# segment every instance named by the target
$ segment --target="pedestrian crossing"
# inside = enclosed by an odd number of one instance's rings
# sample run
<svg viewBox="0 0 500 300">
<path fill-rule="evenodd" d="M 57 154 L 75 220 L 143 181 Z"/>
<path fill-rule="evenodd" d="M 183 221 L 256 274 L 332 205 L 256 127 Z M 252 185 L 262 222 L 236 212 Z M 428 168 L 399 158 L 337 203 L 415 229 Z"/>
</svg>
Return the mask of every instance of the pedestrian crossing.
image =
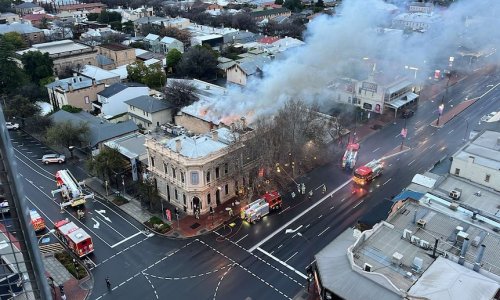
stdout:
<svg viewBox="0 0 500 300">
<path fill-rule="evenodd" d="M 49 254 L 61 252 L 65 250 L 64 246 L 62 244 L 58 243 L 51 243 L 53 244 L 41 245 L 39 246 L 41 254 Z"/>
</svg>

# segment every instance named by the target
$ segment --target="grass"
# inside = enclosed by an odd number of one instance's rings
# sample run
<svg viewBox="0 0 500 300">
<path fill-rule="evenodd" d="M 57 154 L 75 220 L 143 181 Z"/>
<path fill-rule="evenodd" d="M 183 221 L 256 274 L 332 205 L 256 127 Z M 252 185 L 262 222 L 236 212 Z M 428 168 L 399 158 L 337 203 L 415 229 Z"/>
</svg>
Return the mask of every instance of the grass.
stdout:
<svg viewBox="0 0 500 300">
<path fill-rule="evenodd" d="M 73 262 L 73 257 L 70 253 L 66 252 L 60 252 L 55 254 L 55 258 L 78 280 L 88 276 L 87 270 L 82 266 L 78 260 L 76 260 L 76 265 Z M 78 267 L 78 271 L 76 267 L 77 265 Z"/>
<path fill-rule="evenodd" d="M 162 221 L 161 218 L 160 218 L 156 216 L 152 216 L 148 221 L 144 223 L 147 227 L 153 230 L 162 234 L 166 233 L 167 232 L 171 229 L 170 225 Z"/>
</svg>

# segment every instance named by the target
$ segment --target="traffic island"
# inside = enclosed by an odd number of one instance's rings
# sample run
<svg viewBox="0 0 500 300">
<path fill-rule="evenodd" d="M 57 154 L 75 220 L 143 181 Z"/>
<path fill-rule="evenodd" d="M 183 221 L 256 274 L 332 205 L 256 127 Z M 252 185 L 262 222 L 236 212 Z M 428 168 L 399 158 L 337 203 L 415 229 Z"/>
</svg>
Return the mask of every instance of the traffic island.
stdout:
<svg viewBox="0 0 500 300">
<path fill-rule="evenodd" d="M 143 224 L 145 225 L 150 229 L 160 234 L 165 234 L 171 230 L 171 226 L 168 224 L 162 221 L 159 217 L 155 216 L 153 216 L 147 221 Z"/>
<path fill-rule="evenodd" d="M 77 279 L 79 280 L 84 278 L 88 276 L 89 275 L 86 269 L 80 264 L 78 260 L 76 260 L 67 252 L 58 252 L 60 253 L 55 253 L 54 256 L 68 271 L 72 275 Z"/>
</svg>

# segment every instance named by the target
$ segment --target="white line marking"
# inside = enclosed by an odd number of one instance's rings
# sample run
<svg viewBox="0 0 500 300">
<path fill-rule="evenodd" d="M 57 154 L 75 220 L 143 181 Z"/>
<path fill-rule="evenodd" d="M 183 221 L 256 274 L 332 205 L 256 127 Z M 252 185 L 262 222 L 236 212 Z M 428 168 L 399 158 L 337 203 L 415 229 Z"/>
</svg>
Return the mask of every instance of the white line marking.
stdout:
<svg viewBox="0 0 500 300">
<path fill-rule="evenodd" d="M 258 247 L 256 249 L 263 253 L 284 266 L 293 271 L 300 276 L 305 279 L 307 279 L 307 276 L 286 263 L 280 260 L 276 257 L 264 250 Z"/>
<path fill-rule="evenodd" d="M 399 133 L 394 137 L 397 138 L 400 136 L 400 133 Z"/>
<path fill-rule="evenodd" d="M 361 200 L 360 202 L 353 207 L 353 209 L 357 208 L 358 206 L 364 202 L 364 200 Z"/>
<path fill-rule="evenodd" d="M 328 227 L 323 230 L 323 231 L 318 234 L 318 237 L 325 233 L 326 231 L 330 229 L 330 226 L 328 226 Z"/>
<path fill-rule="evenodd" d="M 415 159 L 413 160 L 409 163 L 408 162 L 408 166 L 409 166 L 415 162 Z"/>
<path fill-rule="evenodd" d="M 391 178 L 390 178 L 385 182 L 382 184 L 384 185 L 391 181 L 393 179 Z"/>
<path fill-rule="evenodd" d="M 110 247 L 113 248 L 133 238 L 141 234 L 142 234 L 142 232 L 138 232 L 134 234 L 135 235 L 130 236 L 115 244 Z"/>
<path fill-rule="evenodd" d="M 278 215 L 282 214 L 283 213 L 287 210 L 290 209 L 290 206 L 287 207 L 279 212 Z"/>
<path fill-rule="evenodd" d="M 321 214 L 322 215 L 318 216 L 318 219 L 322 218 L 323 215 Z"/>
<path fill-rule="evenodd" d="M 450 134 L 455 130 L 453 129 L 449 131 L 448 134 Z"/>
<path fill-rule="evenodd" d="M 297 220 L 320 204 L 338 191 L 343 188 L 353 180 L 351 179 L 348 180 L 334 190 L 315 203 L 298 215 L 283 225 L 251 248 L 250 247 L 249 252 L 252 252 L 270 239 L 280 232 L 289 227 L 289 225 L 293 223 Z"/>
<path fill-rule="evenodd" d="M 296 255 L 298 254 L 298 251 L 296 252 L 290 257 L 286 260 L 285 259 L 285 263 L 289 261 L 291 259 Z"/>
<path fill-rule="evenodd" d="M 342 201 L 340 202 L 344 202 L 346 199 L 347 198 L 344 198 L 340 200 Z"/>
<path fill-rule="evenodd" d="M 381 147 L 377 148 L 371 152 L 373 153 L 379 150 L 380 148 Z"/>
<path fill-rule="evenodd" d="M 333 206 L 329 209 L 332 210 L 334 209 L 334 206 Z"/>
<path fill-rule="evenodd" d="M 248 234 L 247 234 L 241 238 L 240 239 L 235 242 L 238 243 L 248 236 Z"/>
</svg>

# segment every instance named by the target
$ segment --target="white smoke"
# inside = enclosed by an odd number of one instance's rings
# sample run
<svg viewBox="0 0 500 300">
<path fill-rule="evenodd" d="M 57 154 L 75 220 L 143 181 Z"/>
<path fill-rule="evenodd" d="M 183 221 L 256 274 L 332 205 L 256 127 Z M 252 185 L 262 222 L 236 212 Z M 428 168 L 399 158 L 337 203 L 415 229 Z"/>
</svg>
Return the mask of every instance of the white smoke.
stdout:
<svg viewBox="0 0 500 300">
<path fill-rule="evenodd" d="M 337 15 L 332 17 L 324 16 L 319 17 L 309 24 L 305 36 L 305 45 L 288 51 L 285 59 L 276 61 L 268 65 L 263 71 L 264 78 L 251 81 L 245 88 L 230 88 L 227 97 L 218 101 L 208 110 L 218 116 L 249 115 L 256 116 L 275 113 L 289 98 L 300 98 L 305 101 L 317 101 L 322 105 L 334 103 L 329 96 L 327 87 L 332 80 L 346 76 L 346 72 L 353 71 L 357 64 L 362 65 L 370 61 L 376 61 L 378 69 L 387 77 L 406 76 L 411 77 L 415 75 L 404 69 L 404 65 L 418 67 L 418 78 L 426 78 L 440 63 L 447 64 L 449 56 L 455 56 L 459 45 L 475 51 L 500 47 L 500 35 L 497 30 L 500 26 L 500 0 L 459 1 L 448 8 L 435 8 L 436 13 L 442 15 L 442 22 L 430 30 L 422 34 L 416 33 L 410 35 L 396 34 L 382 34 L 376 29 L 388 25 L 396 14 L 390 5 L 380 0 L 345 0 L 337 10 Z M 400 12 L 406 12 L 406 7 L 402 6 Z M 369 58 L 363 64 L 363 58 Z"/>
</svg>

